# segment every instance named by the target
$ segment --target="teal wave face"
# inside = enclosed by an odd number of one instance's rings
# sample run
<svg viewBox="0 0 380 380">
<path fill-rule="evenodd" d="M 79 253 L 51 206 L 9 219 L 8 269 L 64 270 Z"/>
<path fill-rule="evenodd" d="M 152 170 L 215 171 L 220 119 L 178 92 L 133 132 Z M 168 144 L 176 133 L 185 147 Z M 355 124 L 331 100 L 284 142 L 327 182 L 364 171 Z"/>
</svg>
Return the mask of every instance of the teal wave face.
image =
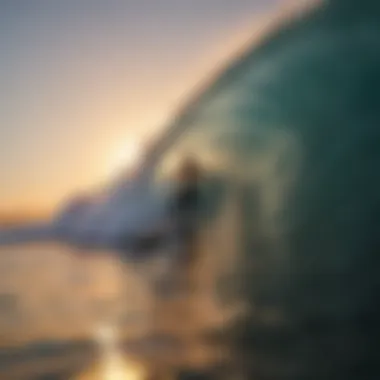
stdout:
<svg viewBox="0 0 380 380">
<path fill-rule="evenodd" d="M 380 315 L 377 299 L 380 289 L 379 275 L 380 227 L 380 12 L 380 4 L 375 1 L 331 1 L 325 3 L 302 18 L 274 32 L 259 46 L 246 53 L 229 68 L 180 115 L 171 133 L 184 134 L 175 145 L 176 150 L 182 143 L 184 150 L 216 157 L 223 162 L 224 170 L 243 178 L 250 190 L 248 197 L 256 207 L 246 219 L 245 244 L 245 295 L 256 310 L 244 326 L 243 340 L 248 344 L 238 349 L 242 358 L 247 353 L 249 378 L 282 379 L 330 378 L 334 379 L 375 378 L 378 334 L 377 321 Z M 269 326 L 261 317 L 266 309 L 282 316 L 282 322 Z"/>
</svg>

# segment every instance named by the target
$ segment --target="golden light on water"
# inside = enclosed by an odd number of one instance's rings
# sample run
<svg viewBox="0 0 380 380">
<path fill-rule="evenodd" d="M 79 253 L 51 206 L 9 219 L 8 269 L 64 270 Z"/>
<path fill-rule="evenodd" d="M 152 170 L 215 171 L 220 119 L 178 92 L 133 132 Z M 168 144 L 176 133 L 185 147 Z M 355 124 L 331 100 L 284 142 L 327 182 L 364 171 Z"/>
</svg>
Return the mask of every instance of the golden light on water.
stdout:
<svg viewBox="0 0 380 380">
<path fill-rule="evenodd" d="M 100 354 L 99 361 L 96 366 L 75 380 L 143 380 L 145 377 L 145 373 L 142 367 L 127 359 L 119 346 L 119 334 L 116 328 L 111 325 L 104 325 L 95 329 L 94 334 L 94 339 L 98 346 Z"/>
</svg>

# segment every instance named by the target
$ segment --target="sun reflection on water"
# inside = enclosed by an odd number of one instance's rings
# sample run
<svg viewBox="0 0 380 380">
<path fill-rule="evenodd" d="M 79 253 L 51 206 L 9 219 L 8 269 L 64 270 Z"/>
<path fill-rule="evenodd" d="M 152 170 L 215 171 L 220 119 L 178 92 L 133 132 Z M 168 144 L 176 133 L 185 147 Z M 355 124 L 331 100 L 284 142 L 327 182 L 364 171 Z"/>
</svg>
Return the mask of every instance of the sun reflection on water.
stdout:
<svg viewBox="0 0 380 380">
<path fill-rule="evenodd" d="M 100 355 L 96 367 L 82 375 L 76 380 L 142 380 L 146 377 L 142 367 L 127 359 L 123 353 L 119 345 L 119 339 L 120 335 L 115 327 L 111 325 L 104 325 L 95 329 L 94 334 L 94 339 L 98 346 Z"/>
</svg>

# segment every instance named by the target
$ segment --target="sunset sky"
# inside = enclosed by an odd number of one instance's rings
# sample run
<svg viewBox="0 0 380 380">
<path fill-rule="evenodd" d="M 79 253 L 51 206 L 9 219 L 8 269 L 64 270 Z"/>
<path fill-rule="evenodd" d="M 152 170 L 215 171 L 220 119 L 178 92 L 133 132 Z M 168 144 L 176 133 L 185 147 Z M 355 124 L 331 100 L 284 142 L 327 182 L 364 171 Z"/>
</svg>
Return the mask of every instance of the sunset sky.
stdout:
<svg viewBox="0 0 380 380">
<path fill-rule="evenodd" d="M 180 101 L 184 100 L 194 86 L 247 39 L 256 21 L 285 0 L 63 0 L 26 0 L 22 1 L 4 0 L 0 2 L 0 175 L 0 213 L 41 210 L 50 210 L 70 194 L 101 182 L 116 169 L 122 152 L 134 141 L 142 141 L 159 130 Z"/>
</svg>

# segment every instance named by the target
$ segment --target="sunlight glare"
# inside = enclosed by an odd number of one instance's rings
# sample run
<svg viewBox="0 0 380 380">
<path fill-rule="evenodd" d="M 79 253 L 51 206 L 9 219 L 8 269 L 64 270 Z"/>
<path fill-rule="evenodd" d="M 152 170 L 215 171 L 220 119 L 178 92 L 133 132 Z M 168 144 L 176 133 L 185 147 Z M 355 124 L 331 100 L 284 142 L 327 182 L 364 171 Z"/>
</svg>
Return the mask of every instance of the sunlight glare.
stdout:
<svg viewBox="0 0 380 380">
<path fill-rule="evenodd" d="M 127 143 L 125 143 L 120 147 L 115 150 L 111 157 L 107 166 L 108 176 L 114 176 L 124 172 L 130 171 L 137 166 L 142 156 L 142 146 L 138 141 L 132 140 Z"/>
<path fill-rule="evenodd" d="M 119 337 L 120 335 L 115 327 L 108 325 L 104 325 L 95 330 L 96 339 L 101 350 L 102 370 L 102 380 L 141 380 L 143 376 L 141 369 L 136 366 L 125 359 L 121 350 L 118 344 Z"/>
<path fill-rule="evenodd" d="M 93 380 L 97 379 L 102 380 L 143 380 L 145 377 L 145 373 L 142 367 L 131 361 L 126 359 L 119 345 L 119 341 L 120 335 L 115 327 L 108 325 L 103 325 L 94 329 L 94 339 L 99 348 L 100 352 L 99 362 L 95 369 L 92 370 L 79 378 L 81 380 Z"/>
</svg>

